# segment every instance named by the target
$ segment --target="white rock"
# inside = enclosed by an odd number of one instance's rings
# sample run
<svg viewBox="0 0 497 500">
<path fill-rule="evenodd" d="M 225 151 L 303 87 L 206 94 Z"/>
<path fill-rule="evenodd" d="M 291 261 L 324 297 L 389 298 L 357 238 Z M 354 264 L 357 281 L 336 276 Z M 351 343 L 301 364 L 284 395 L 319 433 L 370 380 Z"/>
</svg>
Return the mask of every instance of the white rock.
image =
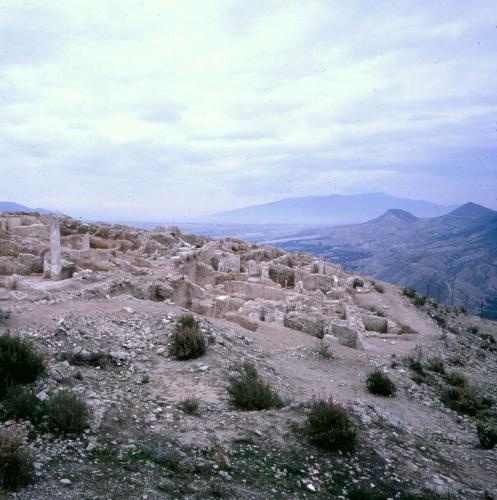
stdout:
<svg viewBox="0 0 497 500">
<path fill-rule="evenodd" d="M 37 394 L 37 398 L 42 402 L 47 400 L 48 398 L 48 394 L 43 390 Z"/>
<path fill-rule="evenodd" d="M 72 484 L 71 480 L 67 479 L 68 478 L 64 478 L 60 480 L 60 484 L 64 486 L 70 486 Z"/>
</svg>

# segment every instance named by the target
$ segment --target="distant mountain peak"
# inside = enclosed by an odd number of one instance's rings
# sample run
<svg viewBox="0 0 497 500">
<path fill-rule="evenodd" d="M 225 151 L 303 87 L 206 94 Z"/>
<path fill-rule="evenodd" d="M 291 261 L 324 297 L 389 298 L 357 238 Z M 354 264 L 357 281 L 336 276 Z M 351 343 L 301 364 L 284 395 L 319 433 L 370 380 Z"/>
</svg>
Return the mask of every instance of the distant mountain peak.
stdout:
<svg viewBox="0 0 497 500">
<path fill-rule="evenodd" d="M 379 216 L 392 209 L 400 209 L 405 212 L 392 215 L 403 221 L 410 220 L 414 217 L 436 217 L 447 213 L 452 208 L 440 206 L 427 201 L 396 197 L 383 193 L 365 193 L 365 194 L 312 196 L 295 198 L 287 198 L 272 202 L 232 210 L 205 217 L 204 222 L 248 224 L 258 223 L 277 224 L 297 224 L 317 226 L 330 226 L 357 223 L 362 223 Z"/>
<path fill-rule="evenodd" d="M 14 202 L 4 201 L 0 201 L 0 212 L 37 212 L 41 214 L 65 215 L 60 212 L 42 208 L 31 208 Z"/>
<path fill-rule="evenodd" d="M 414 222 L 418 220 L 418 218 L 409 212 L 401 209 L 390 209 L 379 217 L 369 222 L 375 222 L 375 223 L 379 222 L 392 221 L 399 221 L 403 222 L 410 223 Z"/>
<path fill-rule="evenodd" d="M 450 216 L 470 218 L 474 218 L 475 219 L 490 216 L 496 215 L 497 212 L 478 204 L 472 202 L 468 202 L 455 210 L 446 215 Z"/>
</svg>

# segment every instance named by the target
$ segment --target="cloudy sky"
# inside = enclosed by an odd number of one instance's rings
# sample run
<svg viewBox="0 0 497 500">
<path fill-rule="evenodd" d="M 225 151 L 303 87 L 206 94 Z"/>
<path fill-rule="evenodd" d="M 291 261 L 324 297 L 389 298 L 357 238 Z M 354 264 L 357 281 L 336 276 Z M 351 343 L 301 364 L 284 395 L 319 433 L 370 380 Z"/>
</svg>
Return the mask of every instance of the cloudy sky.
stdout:
<svg viewBox="0 0 497 500">
<path fill-rule="evenodd" d="M 343 1 L 107 0 L 0 0 L 0 199 L 61 210 L 72 215 L 140 220 L 170 220 L 294 196 L 381 191 L 448 204 L 475 201 L 497 209 L 497 9 L 495 0 Z"/>
</svg>

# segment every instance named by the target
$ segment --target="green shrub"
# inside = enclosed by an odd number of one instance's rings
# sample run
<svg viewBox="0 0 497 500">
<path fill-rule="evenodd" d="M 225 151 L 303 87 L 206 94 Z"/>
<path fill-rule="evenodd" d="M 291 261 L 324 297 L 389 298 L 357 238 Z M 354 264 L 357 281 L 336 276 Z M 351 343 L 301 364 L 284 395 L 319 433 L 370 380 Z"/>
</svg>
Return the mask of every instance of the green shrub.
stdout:
<svg viewBox="0 0 497 500">
<path fill-rule="evenodd" d="M 0 432 L 0 490 L 15 490 L 29 484 L 33 478 L 33 459 L 23 446 L 21 440 L 11 432 Z"/>
<path fill-rule="evenodd" d="M 472 416 L 478 415 L 479 414 L 491 406 L 491 402 L 478 396 L 475 392 L 473 388 L 467 385 L 461 386 L 451 387 L 447 389 L 442 393 L 441 398 L 442 402 L 449 408 L 461 414 Z"/>
<path fill-rule="evenodd" d="M 423 364 L 421 360 L 417 357 L 413 356 L 407 356 L 405 359 L 407 366 L 413 371 L 420 375 L 424 376 L 425 374 Z"/>
<path fill-rule="evenodd" d="M 367 380 L 367 388 L 369 392 L 376 395 L 387 396 L 392 396 L 396 393 L 396 388 L 394 382 L 385 374 L 379 370 L 375 370 L 368 375 Z"/>
<path fill-rule="evenodd" d="M 4 394 L 8 387 L 15 384 L 28 384 L 34 382 L 44 371 L 44 366 L 43 357 L 38 353 L 34 351 L 29 343 L 19 337 L 11 335 L 8 333 L 0 336 L 0 398 Z"/>
<path fill-rule="evenodd" d="M 355 278 L 352 285 L 354 289 L 359 288 L 363 288 L 364 286 L 364 282 L 363 280 L 359 278 Z"/>
<path fill-rule="evenodd" d="M 409 287 L 407 287 L 402 290 L 403 295 L 404 295 L 411 299 L 413 299 L 416 297 L 416 293 L 415 289 Z"/>
<path fill-rule="evenodd" d="M 230 384 L 227 390 L 231 398 L 232 404 L 236 407 L 243 410 L 260 410 L 272 408 L 279 408 L 284 406 L 284 402 L 271 388 L 267 382 L 261 380 L 256 368 L 252 363 L 247 362 L 237 369 L 239 376 L 230 379 Z"/>
<path fill-rule="evenodd" d="M 484 422 L 482 421 L 477 424 L 477 431 L 480 442 L 481 447 L 484 449 L 490 449 L 494 448 L 497 444 L 497 421 L 488 421 Z"/>
<path fill-rule="evenodd" d="M 312 404 L 308 418 L 306 432 L 310 441 L 318 447 L 329 450 L 342 450 L 347 451 L 351 450 L 355 447 L 357 431 L 355 426 L 344 407 L 331 401 L 319 400 Z"/>
<path fill-rule="evenodd" d="M 468 333 L 475 334 L 477 334 L 479 331 L 479 327 L 475 326 L 468 326 L 467 329 Z"/>
<path fill-rule="evenodd" d="M 180 402 L 179 406 L 183 412 L 189 415 L 196 416 L 200 415 L 199 414 L 199 406 L 198 399 L 194 397 L 190 397 Z"/>
<path fill-rule="evenodd" d="M 11 386 L 6 391 L 3 404 L 5 409 L 5 414 L 6 418 L 19 419 L 25 419 L 31 421 L 31 423 L 36 424 L 41 421 L 43 414 L 42 403 L 36 396 L 34 393 L 21 386 Z"/>
<path fill-rule="evenodd" d="M 85 402 L 77 396 L 69 391 L 65 390 L 55 394 L 48 399 L 45 405 L 45 409 L 48 419 L 48 425 L 53 431 L 65 434 L 80 434 L 88 427 L 89 411 Z"/>
<path fill-rule="evenodd" d="M 430 371 L 435 372 L 441 374 L 445 374 L 445 368 L 443 360 L 440 358 L 436 357 L 429 360 L 428 359 L 427 367 Z"/>
<path fill-rule="evenodd" d="M 448 384 L 455 387 L 463 387 L 467 385 L 467 380 L 465 376 L 459 373 L 455 372 L 450 372 L 445 375 L 445 379 Z"/>
<path fill-rule="evenodd" d="M 425 305 L 427 300 L 425 296 L 417 295 L 416 295 L 413 300 L 414 305 L 417 307 L 421 307 Z"/>
<path fill-rule="evenodd" d="M 170 354 L 177 359 L 182 360 L 186 360 L 198 358 L 205 354 L 207 348 L 206 343 L 201 331 L 199 322 L 191 315 L 183 315 L 178 320 L 172 339 L 169 350 Z"/>
</svg>

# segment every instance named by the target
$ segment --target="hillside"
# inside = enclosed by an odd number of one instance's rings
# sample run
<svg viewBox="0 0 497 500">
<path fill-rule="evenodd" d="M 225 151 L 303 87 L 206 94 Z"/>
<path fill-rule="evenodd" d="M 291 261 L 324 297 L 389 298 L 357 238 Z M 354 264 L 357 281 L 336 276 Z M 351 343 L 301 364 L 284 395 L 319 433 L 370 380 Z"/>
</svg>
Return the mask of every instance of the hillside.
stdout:
<svg viewBox="0 0 497 500">
<path fill-rule="evenodd" d="M 290 251 L 308 251 L 344 265 L 350 269 L 400 285 L 415 288 L 418 292 L 430 295 L 446 303 L 464 306 L 468 295 L 468 306 L 476 313 L 480 312 L 481 299 L 492 300 L 497 295 L 497 231 L 497 212 L 473 203 L 468 203 L 445 215 L 430 219 L 419 218 L 400 210 L 390 210 L 383 215 L 363 224 L 304 231 L 294 237 L 287 235 L 285 241 L 278 242 L 278 246 Z M 487 305 L 487 314 L 493 317 L 496 312 Z"/>
<path fill-rule="evenodd" d="M 297 198 L 288 198 L 278 201 L 219 213 L 205 218 L 206 222 L 249 224 L 287 224 L 332 225 L 356 223 L 361 223 L 378 216 L 391 209 L 401 209 L 420 217 L 431 217 L 441 215 L 448 212 L 450 208 L 441 206 L 425 201 L 394 197 L 383 193 L 369 193 L 367 194 L 317 196 Z"/>
<path fill-rule="evenodd" d="M 273 247 L 256 245 L 230 238 L 220 240 L 183 233 L 177 227 L 144 229 L 30 214 L 0 216 L 0 445 L 0 493 L 1 498 L 51 499 L 56 498 L 206 499 L 231 498 L 246 500 L 356 498 L 439 500 L 489 499 L 497 493 L 497 450 L 492 435 L 497 415 L 497 371 L 496 324 L 407 297 L 397 287 L 342 270 L 338 265 L 304 254 L 290 254 Z M 42 355 L 43 371 L 35 356 L 16 356 L 6 330 Z M 17 461 L 5 461 L 18 449 Z M 396 212 L 406 224 L 417 223 Z"/>
</svg>

